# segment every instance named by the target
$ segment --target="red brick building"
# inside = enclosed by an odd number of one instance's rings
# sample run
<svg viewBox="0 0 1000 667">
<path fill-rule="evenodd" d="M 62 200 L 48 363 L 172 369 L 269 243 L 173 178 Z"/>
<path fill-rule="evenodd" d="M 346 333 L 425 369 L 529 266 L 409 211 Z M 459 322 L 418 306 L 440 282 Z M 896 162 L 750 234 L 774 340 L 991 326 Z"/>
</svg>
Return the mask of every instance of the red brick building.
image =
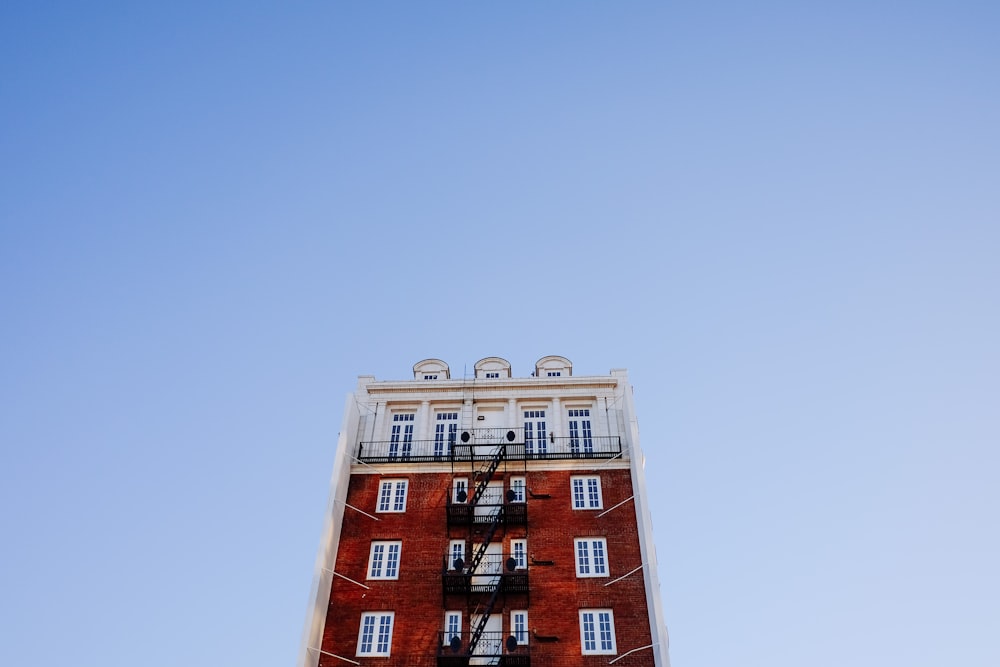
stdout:
<svg viewBox="0 0 1000 667">
<path fill-rule="evenodd" d="M 348 399 L 334 467 L 330 502 L 299 665 L 329 667 L 345 664 L 426 667 L 478 665 L 570 666 L 574 665 L 668 666 L 667 637 L 662 613 L 639 438 L 626 372 L 614 369 L 609 376 L 573 376 L 570 360 L 553 355 L 539 360 L 530 377 L 512 378 L 510 363 L 494 356 L 479 361 L 473 378 L 451 379 L 448 364 L 433 358 L 415 364 L 411 381 L 379 381 L 364 375 Z"/>
</svg>

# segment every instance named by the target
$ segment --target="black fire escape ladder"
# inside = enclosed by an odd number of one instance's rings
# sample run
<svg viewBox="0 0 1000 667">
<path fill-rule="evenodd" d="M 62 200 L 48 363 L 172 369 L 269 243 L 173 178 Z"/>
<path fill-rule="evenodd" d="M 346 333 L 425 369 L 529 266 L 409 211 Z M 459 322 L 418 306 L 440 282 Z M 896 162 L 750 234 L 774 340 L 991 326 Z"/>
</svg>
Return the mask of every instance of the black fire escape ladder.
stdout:
<svg viewBox="0 0 1000 667">
<path fill-rule="evenodd" d="M 489 483 L 492 479 L 493 475 L 505 457 L 505 452 L 506 448 L 505 444 L 501 443 L 493 457 L 491 458 L 487 467 L 477 473 L 477 476 L 481 479 L 478 483 L 472 499 L 470 505 L 476 505 L 486 491 Z"/>
<path fill-rule="evenodd" d="M 470 640 L 469 653 L 474 654 L 477 646 L 485 629 L 488 620 L 491 615 L 500 591 L 501 587 L 497 586 L 490 597 L 485 606 L 482 610 L 477 609 L 480 613 L 480 618 L 474 630 Z"/>
<path fill-rule="evenodd" d="M 506 454 L 506 444 L 501 442 L 486 468 L 480 471 L 478 484 L 470 503 L 474 509 L 485 493 L 492 478 Z M 469 569 L 470 576 L 476 573 L 497 530 L 501 524 L 502 508 L 492 514 L 490 525 L 483 535 L 482 542 L 472 558 Z M 502 587 L 499 583 L 492 592 L 484 607 L 480 610 L 480 618 L 473 632 L 470 642 L 469 653 L 473 654 L 479 643 Z"/>
<path fill-rule="evenodd" d="M 490 543 L 496 531 L 500 524 L 500 512 L 493 515 L 491 523 L 483 536 L 482 541 L 475 553 L 470 563 L 468 573 L 475 574 L 476 570 L 483 558 Z"/>
</svg>

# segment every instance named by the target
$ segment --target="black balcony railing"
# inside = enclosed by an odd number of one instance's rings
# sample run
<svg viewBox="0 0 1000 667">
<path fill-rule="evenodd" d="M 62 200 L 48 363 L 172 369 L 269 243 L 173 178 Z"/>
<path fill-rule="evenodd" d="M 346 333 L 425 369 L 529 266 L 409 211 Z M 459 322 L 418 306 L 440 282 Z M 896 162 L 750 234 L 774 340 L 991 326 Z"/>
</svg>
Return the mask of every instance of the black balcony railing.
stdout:
<svg viewBox="0 0 1000 667">
<path fill-rule="evenodd" d="M 526 565 L 525 554 L 494 554 L 486 553 L 474 572 L 469 567 L 469 563 L 461 559 L 456 560 L 449 556 L 443 557 L 442 576 L 443 591 L 445 595 L 482 594 L 492 593 L 499 588 L 502 593 L 527 593 L 529 589 L 529 572 Z"/>
<path fill-rule="evenodd" d="M 515 667 L 530 667 L 530 645 L 526 643 L 518 643 L 518 638 L 513 635 L 505 635 L 501 632 L 486 631 L 482 633 L 478 642 L 474 649 L 470 650 L 471 631 L 457 633 L 439 632 L 438 667 L 455 667 L 469 665 L 471 660 L 476 664 L 488 664 Z M 528 642 L 528 635 L 525 630 L 521 641 Z"/>
<path fill-rule="evenodd" d="M 483 461 L 492 459 L 502 441 L 506 444 L 505 458 L 512 461 L 531 460 L 551 460 L 583 458 L 608 459 L 618 457 L 622 453 L 620 436 L 550 437 L 525 441 L 523 429 L 489 429 L 468 430 L 470 437 L 466 442 L 459 437 L 453 441 L 445 440 L 415 440 L 363 441 L 358 444 L 357 459 L 367 464 L 457 462 Z M 514 433 L 514 441 L 508 441 L 505 430 Z"/>
<path fill-rule="evenodd" d="M 522 502 L 517 502 L 498 504 L 486 504 L 481 502 L 476 505 L 465 503 L 450 503 L 446 506 L 448 526 L 466 526 L 475 525 L 486 526 L 492 524 L 495 517 L 499 518 L 500 523 L 504 525 L 525 525 L 527 521 L 527 505 Z"/>
<path fill-rule="evenodd" d="M 621 454 L 621 441 L 620 436 L 588 436 L 586 437 L 552 437 L 536 440 L 530 440 L 525 443 L 525 457 L 530 460 L 545 459 L 602 458 L 613 458 Z"/>
</svg>

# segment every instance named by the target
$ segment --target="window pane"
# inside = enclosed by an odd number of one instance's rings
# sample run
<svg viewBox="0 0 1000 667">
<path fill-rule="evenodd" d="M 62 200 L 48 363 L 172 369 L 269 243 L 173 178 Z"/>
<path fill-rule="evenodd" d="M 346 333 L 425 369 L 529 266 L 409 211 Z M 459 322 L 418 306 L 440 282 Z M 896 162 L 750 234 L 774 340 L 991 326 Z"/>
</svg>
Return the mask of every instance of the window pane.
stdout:
<svg viewBox="0 0 1000 667">
<path fill-rule="evenodd" d="M 596 540 L 592 543 L 594 566 L 594 572 L 598 574 L 606 574 L 607 571 L 604 550 L 604 542 L 600 540 Z"/>
</svg>

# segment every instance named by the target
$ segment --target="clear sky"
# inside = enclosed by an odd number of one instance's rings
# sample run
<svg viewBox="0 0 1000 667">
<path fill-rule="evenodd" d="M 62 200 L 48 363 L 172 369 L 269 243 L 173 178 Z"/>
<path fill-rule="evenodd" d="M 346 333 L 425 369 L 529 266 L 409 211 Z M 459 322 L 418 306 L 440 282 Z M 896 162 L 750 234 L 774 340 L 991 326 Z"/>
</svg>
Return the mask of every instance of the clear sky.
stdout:
<svg viewBox="0 0 1000 667">
<path fill-rule="evenodd" d="M 993 2 L 762 2 L 639 2 L 3 3 L 0 17 L 0 665 L 56 661 L 77 666 L 291 665 L 298 653 L 343 403 L 360 373 L 401 380 L 420 358 L 441 357 L 459 374 L 484 356 L 503 356 L 524 376 L 542 355 L 564 354 L 582 375 L 629 368 L 640 417 L 674 667 L 1000 665 L 1000 351 L 1000 4 Z"/>
</svg>

